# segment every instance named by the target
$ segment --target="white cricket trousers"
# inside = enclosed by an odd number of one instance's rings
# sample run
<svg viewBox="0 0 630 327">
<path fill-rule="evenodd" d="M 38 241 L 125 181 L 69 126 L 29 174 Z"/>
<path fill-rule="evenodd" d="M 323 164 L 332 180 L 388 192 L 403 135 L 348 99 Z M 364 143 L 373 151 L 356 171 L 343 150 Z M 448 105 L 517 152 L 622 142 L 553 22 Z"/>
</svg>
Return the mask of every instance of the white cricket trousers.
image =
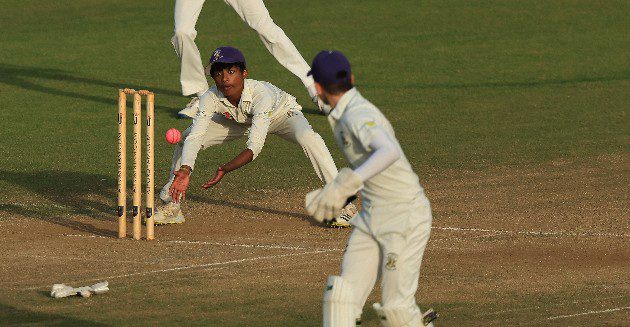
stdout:
<svg viewBox="0 0 630 327">
<path fill-rule="evenodd" d="M 282 65 L 301 80 L 307 88 L 312 88 L 313 80 L 306 73 L 311 69 L 292 42 L 286 35 L 282 29 L 275 24 L 262 0 L 224 0 L 224 2 L 233 8 L 245 23 L 257 32 L 264 45 L 275 58 Z M 176 0 L 174 13 L 175 31 L 171 41 L 181 62 L 181 73 L 180 77 L 183 95 L 189 95 L 204 91 L 209 88 L 204 71 L 204 67 L 200 53 L 194 41 L 197 34 L 195 27 L 205 0 Z"/>
<path fill-rule="evenodd" d="M 379 205 L 371 205 L 364 202 L 362 210 L 351 222 L 355 227 L 352 232 L 345 252 L 343 256 L 341 277 L 352 285 L 354 296 L 353 302 L 356 306 L 356 315 L 360 315 L 363 307 L 377 280 L 380 276 L 382 289 L 381 306 L 392 309 L 400 309 L 421 314 L 415 300 L 415 294 L 418 287 L 420 267 L 423 256 L 430 234 L 432 219 L 430 204 L 427 198 L 423 195 L 411 203 L 403 203 Z"/>
<path fill-rule="evenodd" d="M 336 176 L 338 172 L 333 159 L 321 136 L 313 130 L 301 111 L 292 110 L 272 120 L 268 133 L 276 135 L 286 140 L 301 146 L 304 152 L 309 159 L 318 177 L 325 183 L 332 181 Z M 250 126 L 227 119 L 221 114 L 215 113 L 212 117 L 203 141 L 202 150 L 212 146 L 235 140 L 247 134 Z M 174 179 L 174 172 L 180 168 L 183 145 L 191 130 L 192 125 L 182 134 L 182 140 L 176 146 L 173 155 L 170 176 L 168 182 L 161 190 L 160 197 L 165 203 L 173 199 L 167 194 Z"/>
</svg>

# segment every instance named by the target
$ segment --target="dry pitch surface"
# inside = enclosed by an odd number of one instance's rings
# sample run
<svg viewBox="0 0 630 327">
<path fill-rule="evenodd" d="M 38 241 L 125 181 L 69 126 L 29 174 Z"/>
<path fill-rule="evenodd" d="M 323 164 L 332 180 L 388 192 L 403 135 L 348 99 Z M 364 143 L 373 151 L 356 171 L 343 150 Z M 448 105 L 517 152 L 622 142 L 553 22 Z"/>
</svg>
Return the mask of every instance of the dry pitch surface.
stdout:
<svg viewBox="0 0 630 327">
<path fill-rule="evenodd" d="M 113 189 L 101 194 L 79 194 L 71 198 L 44 194 L 0 211 L 1 244 L 0 293 L 0 322 L 36 325 L 77 323 L 99 325 L 140 324 L 186 324 L 234 326 L 319 326 L 320 298 L 326 275 L 338 273 L 343 249 L 350 231 L 326 229 L 308 222 L 301 206 L 304 193 L 290 194 L 274 191 L 261 191 L 211 200 L 194 196 L 184 208 L 188 218 L 186 224 L 156 228 L 156 242 L 116 240 Z M 630 235 L 628 219 L 628 157 L 599 157 L 588 163 L 554 162 L 525 169 L 499 168 L 483 173 L 454 171 L 425 174 L 424 183 L 434 208 L 434 227 L 424 260 L 417 299 L 423 309 L 433 307 L 442 314 L 438 324 L 452 326 L 560 325 L 619 326 L 630 322 Z M 108 279 L 111 292 L 90 298 L 51 299 L 47 294 L 52 284 L 61 282 L 79 286 Z M 377 286 L 364 310 L 365 326 L 379 325 L 369 306 L 379 298 Z"/>
</svg>

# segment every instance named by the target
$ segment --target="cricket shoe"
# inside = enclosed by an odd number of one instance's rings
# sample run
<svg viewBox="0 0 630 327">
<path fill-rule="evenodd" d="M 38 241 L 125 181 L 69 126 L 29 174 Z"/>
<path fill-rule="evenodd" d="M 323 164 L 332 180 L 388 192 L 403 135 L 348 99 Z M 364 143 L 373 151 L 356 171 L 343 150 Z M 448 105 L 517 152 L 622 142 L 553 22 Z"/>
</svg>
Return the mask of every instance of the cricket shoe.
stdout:
<svg viewBox="0 0 630 327">
<path fill-rule="evenodd" d="M 326 226 L 330 228 L 346 228 L 351 227 L 350 221 L 358 211 L 353 203 L 349 203 L 346 207 L 342 208 L 340 215 L 336 218 L 326 223 Z"/>
<path fill-rule="evenodd" d="M 186 105 L 186 107 L 178 112 L 178 116 L 181 118 L 194 118 L 197 113 L 199 109 L 199 97 L 193 97 L 190 102 Z"/>
<path fill-rule="evenodd" d="M 186 221 L 181 210 L 180 204 L 172 202 L 169 202 L 155 209 L 154 224 L 157 225 L 180 224 Z"/>
<path fill-rule="evenodd" d="M 422 322 L 424 326 L 432 327 L 434 326 L 432 322 L 438 318 L 439 318 L 439 314 L 436 312 L 431 308 L 422 315 Z"/>
</svg>

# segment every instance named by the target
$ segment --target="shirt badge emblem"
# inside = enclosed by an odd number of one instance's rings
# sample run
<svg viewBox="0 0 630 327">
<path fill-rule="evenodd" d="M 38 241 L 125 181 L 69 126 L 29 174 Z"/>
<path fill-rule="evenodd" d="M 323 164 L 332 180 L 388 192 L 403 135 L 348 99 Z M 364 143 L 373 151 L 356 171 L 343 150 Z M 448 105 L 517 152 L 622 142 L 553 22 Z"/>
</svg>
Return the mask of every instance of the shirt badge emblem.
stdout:
<svg viewBox="0 0 630 327">
<path fill-rule="evenodd" d="M 388 253 L 387 255 L 386 268 L 389 270 L 396 270 L 396 267 L 398 256 L 396 253 Z"/>
</svg>

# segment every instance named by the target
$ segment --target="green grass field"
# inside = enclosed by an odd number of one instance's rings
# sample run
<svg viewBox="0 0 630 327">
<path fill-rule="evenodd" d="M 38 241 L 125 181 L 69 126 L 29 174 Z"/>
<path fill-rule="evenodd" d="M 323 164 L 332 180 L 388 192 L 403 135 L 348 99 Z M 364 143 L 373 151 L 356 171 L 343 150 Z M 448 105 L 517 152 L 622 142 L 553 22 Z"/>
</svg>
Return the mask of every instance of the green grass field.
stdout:
<svg viewBox="0 0 630 327">
<path fill-rule="evenodd" d="M 371 1 L 344 1 L 266 0 L 266 4 L 275 22 L 282 27 L 309 63 L 320 49 L 340 49 L 351 59 L 359 90 L 383 111 L 391 121 L 409 160 L 422 180 L 445 181 L 453 174 L 469 172 L 489 175 L 497 169 L 528 169 L 558 162 L 597 166 L 597 158 L 616 158 L 624 166 L 622 180 L 628 180 L 630 85 L 630 5 L 629 1 L 498 1 L 431 0 Z M 0 101 L 1 148 L 0 165 L 0 224 L 9 224 L 20 216 L 41 218 L 99 214 L 111 215 L 111 230 L 115 230 L 113 197 L 109 206 L 54 206 L 60 198 L 82 195 L 114 195 L 100 191 L 116 187 L 116 90 L 120 87 L 145 88 L 156 92 L 156 182 L 160 187 L 167 176 L 172 147 L 163 140 L 168 128 L 185 129 L 191 121 L 176 118 L 176 112 L 189 101 L 180 93 L 178 61 L 170 43 L 173 27 L 173 1 L 148 1 L 94 0 L 66 1 L 4 0 L 0 17 Z M 313 189 L 319 183 L 301 149 L 271 136 L 256 162 L 226 177 L 215 191 L 202 192 L 198 187 L 211 176 L 216 166 L 229 160 L 243 148 L 245 139 L 201 152 L 191 194 L 198 201 L 260 197 L 267 192 Z M 256 36 L 223 1 L 207 1 L 197 24 L 197 43 L 205 59 L 216 46 L 232 45 L 244 50 L 252 79 L 268 80 L 297 97 L 313 127 L 324 137 L 339 167 L 346 165 L 335 145 L 325 117 L 317 114 L 300 81 L 276 62 Z M 57 324 L 124 324 L 126 315 L 103 317 L 85 316 L 75 305 L 78 300 L 41 307 L 34 301 L 21 302 L 5 292 L 0 299 L 0 326 L 5 318 L 11 324 L 51 322 Z M 220 312 L 222 325 L 238 325 L 238 318 L 251 316 L 239 312 L 230 318 L 231 306 L 200 302 Z M 163 317 L 165 324 L 184 324 L 195 309 Z M 313 325 L 319 309 L 296 313 L 298 325 Z M 295 325 L 291 317 L 264 317 L 258 325 Z M 436 309 L 459 308 L 462 299 L 435 303 Z M 266 304 L 235 301 L 234 305 L 266 308 Z M 435 207 L 437 221 L 448 214 Z M 320 306 L 317 296 L 304 305 Z M 618 205 L 627 212 L 627 196 Z M 194 320 L 187 322 L 203 324 L 209 316 Z M 448 325 L 461 325 L 459 320 L 444 320 Z M 459 317 L 475 317 L 464 309 Z M 536 302 L 534 295 L 529 294 L 526 301 Z M 137 293 L 131 299 L 144 301 Z M 431 199 L 430 182 L 426 189 Z"/>
</svg>

